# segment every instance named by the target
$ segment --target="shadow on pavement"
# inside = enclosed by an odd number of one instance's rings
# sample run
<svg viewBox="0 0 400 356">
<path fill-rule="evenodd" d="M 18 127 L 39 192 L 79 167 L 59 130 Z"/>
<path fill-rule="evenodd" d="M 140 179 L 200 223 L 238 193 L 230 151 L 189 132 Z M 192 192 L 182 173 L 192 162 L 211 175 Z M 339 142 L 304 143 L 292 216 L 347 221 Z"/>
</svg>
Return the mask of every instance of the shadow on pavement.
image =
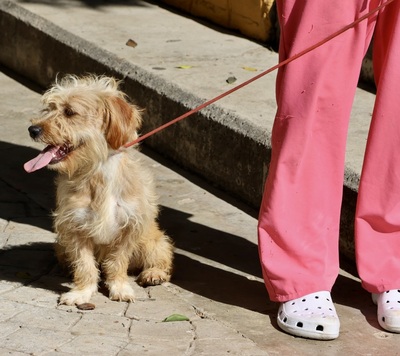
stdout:
<svg viewBox="0 0 400 356">
<path fill-rule="evenodd" d="M 189 254 L 177 253 L 175 260 L 175 271 L 172 282 L 184 289 L 218 302 L 237 306 L 268 315 L 273 319 L 276 312 L 276 303 L 269 302 L 263 282 L 248 277 L 254 276 L 261 279 L 261 272 L 256 245 L 240 237 L 190 221 L 190 214 L 162 206 L 160 220 L 160 224 L 172 237 L 177 248 Z M 43 170 L 28 175 L 23 169 L 23 163 L 36 155 L 38 150 L 0 141 L 0 160 L 4 162 L 0 175 L 0 218 L 8 221 L 20 223 L 46 230 L 52 231 L 50 213 L 54 206 L 54 172 Z M 0 279 L 12 282 L 18 282 L 35 287 L 46 288 L 59 292 L 66 289 L 61 285 L 67 281 L 57 266 L 51 242 L 37 242 L 33 240 L 29 243 L 23 242 L 19 245 L 5 246 L 0 252 Z M 375 308 L 371 304 L 369 294 L 364 291 L 356 280 L 340 275 L 332 292 L 336 303 L 360 309 L 371 324 L 376 321 Z M 43 284 L 42 276 L 51 277 L 52 282 Z M 240 273 L 230 272 L 229 268 L 236 270 Z"/>
<path fill-rule="evenodd" d="M 0 174 L 0 203 L 2 207 L 0 210 L 0 218 L 6 220 L 20 222 L 26 221 L 28 224 L 51 231 L 52 221 L 51 223 L 50 213 L 54 208 L 54 173 L 47 170 L 43 170 L 30 174 L 26 173 L 23 168 L 23 164 L 38 154 L 38 151 L 32 148 L 22 146 L 0 141 L 0 159 L 2 163 L 2 168 Z"/>
<path fill-rule="evenodd" d="M 5 220 L 52 231 L 51 211 L 54 207 L 54 171 L 42 170 L 29 174 L 23 170 L 23 164 L 39 153 L 35 149 L 5 142 L 0 142 L 0 160 L 4 163 L 0 175 L 1 192 L 0 197 L 0 218 Z M 239 237 L 195 223 L 191 222 L 188 215 L 177 210 L 161 207 L 160 224 L 174 239 L 176 247 L 202 257 L 255 276 L 261 276 L 257 250 L 255 245 Z M 250 280 L 245 277 L 204 264 L 194 259 L 176 253 L 174 283 L 193 292 L 214 300 L 262 312 L 266 309 L 266 293 L 263 283 Z M 66 280 L 55 267 L 57 263 L 53 251 L 52 243 L 33 241 L 29 243 L 21 241 L 21 245 L 15 244 L 11 246 L 6 245 L 0 252 L 0 279 L 43 288 L 42 276 L 51 276 L 53 281 L 47 288 L 59 292 Z"/>
</svg>

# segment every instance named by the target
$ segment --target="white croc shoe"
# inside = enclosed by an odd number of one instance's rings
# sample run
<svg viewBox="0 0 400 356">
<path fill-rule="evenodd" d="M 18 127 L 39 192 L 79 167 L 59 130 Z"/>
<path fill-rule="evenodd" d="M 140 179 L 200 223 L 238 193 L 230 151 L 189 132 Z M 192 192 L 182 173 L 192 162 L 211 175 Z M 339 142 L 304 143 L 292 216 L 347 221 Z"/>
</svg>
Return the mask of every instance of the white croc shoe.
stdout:
<svg viewBox="0 0 400 356">
<path fill-rule="evenodd" d="M 395 289 L 393 290 L 389 290 L 382 293 L 376 294 L 372 294 L 372 298 L 375 304 L 377 304 L 377 314 L 379 325 L 384 329 L 388 331 L 396 333 L 400 333 L 400 290 Z"/>
<path fill-rule="evenodd" d="M 288 301 L 281 304 L 278 311 L 277 321 L 280 328 L 284 331 L 295 336 L 319 340 L 331 340 L 335 339 L 339 336 L 340 322 L 331 298 L 330 292 L 325 291 L 318 292 L 306 295 L 300 298 Z"/>
</svg>

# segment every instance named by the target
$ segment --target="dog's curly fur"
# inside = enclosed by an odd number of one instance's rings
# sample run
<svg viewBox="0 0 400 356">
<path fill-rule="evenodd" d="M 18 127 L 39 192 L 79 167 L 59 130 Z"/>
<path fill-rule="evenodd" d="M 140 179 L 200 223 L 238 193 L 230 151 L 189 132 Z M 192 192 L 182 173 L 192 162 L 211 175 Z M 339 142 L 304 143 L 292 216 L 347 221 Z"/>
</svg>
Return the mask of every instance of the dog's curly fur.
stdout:
<svg viewBox="0 0 400 356">
<path fill-rule="evenodd" d="M 41 117 L 32 120 L 31 137 L 49 146 L 61 147 L 48 167 L 59 172 L 56 182 L 57 190 L 57 205 L 54 215 L 54 225 L 57 235 L 56 252 L 59 262 L 72 270 L 74 288 L 60 297 L 60 303 L 70 305 L 86 303 L 97 290 L 102 270 L 110 299 L 122 301 L 134 301 L 134 291 L 128 280 L 128 271 L 141 269 L 137 282 L 143 285 L 155 285 L 169 280 L 172 271 L 173 249 L 170 238 L 160 230 L 156 221 L 158 213 L 157 197 L 154 192 L 151 176 L 141 163 L 137 150 L 120 148 L 124 144 L 135 139 L 142 120 L 140 110 L 128 102 L 125 94 L 120 91 L 118 81 L 112 78 L 91 76 L 79 77 L 69 75 L 57 82 L 41 97 L 45 108 Z"/>
</svg>

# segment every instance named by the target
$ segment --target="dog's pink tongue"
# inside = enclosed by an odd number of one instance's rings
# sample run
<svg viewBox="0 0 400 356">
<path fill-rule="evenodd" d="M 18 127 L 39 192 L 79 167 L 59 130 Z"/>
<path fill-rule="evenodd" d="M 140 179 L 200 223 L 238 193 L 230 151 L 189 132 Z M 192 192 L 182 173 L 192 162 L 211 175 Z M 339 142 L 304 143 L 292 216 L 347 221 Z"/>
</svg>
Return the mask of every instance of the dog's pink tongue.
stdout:
<svg viewBox="0 0 400 356">
<path fill-rule="evenodd" d="M 33 159 L 29 161 L 24 164 L 24 169 L 29 173 L 33 172 L 42 168 L 48 165 L 54 156 L 52 155 L 59 150 L 59 146 L 48 146 L 36 157 Z"/>
</svg>

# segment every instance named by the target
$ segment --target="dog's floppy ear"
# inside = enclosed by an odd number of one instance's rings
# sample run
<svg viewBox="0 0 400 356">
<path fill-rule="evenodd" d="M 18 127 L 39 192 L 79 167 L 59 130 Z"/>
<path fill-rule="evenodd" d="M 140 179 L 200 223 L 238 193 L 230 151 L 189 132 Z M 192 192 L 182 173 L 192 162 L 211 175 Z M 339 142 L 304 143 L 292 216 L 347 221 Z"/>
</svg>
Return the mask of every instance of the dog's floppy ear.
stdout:
<svg viewBox="0 0 400 356">
<path fill-rule="evenodd" d="M 134 140 L 138 137 L 137 131 L 140 127 L 142 121 L 140 111 L 137 107 L 128 103 L 124 100 L 118 97 L 112 97 L 107 100 L 105 116 L 105 135 L 107 142 L 111 148 L 116 150 L 126 143 Z"/>
</svg>

